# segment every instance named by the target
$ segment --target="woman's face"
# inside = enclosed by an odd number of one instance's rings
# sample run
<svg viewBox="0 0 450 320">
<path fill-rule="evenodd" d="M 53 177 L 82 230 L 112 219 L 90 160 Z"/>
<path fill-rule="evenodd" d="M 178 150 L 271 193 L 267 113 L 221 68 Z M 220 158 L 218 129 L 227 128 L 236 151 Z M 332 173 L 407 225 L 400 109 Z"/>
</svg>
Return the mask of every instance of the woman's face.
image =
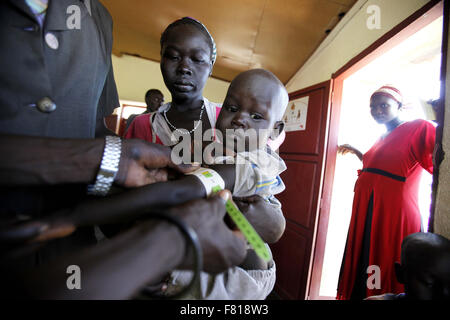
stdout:
<svg viewBox="0 0 450 320">
<path fill-rule="evenodd" d="M 161 52 L 161 63 L 160 65 L 165 84 L 171 93 L 173 100 L 181 100 L 201 98 L 204 87 L 212 69 L 211 54 L 211 50 L 207 40 L 200 30 L 191 25 L 178 25 L 169 30 L 165 41 L 162 45 Z"/>
<path fill-rule="evenodd" d="M 399 112 L 399 103 L 395 100 L 389 97 L 383 95 L 377 94 L 371 98 L 370 104 L 370 108 L 371 114 L 375 121 L 376 121 L 380 124 L 384 124 L 388 123 L 397 117 Z"/>
</svg>

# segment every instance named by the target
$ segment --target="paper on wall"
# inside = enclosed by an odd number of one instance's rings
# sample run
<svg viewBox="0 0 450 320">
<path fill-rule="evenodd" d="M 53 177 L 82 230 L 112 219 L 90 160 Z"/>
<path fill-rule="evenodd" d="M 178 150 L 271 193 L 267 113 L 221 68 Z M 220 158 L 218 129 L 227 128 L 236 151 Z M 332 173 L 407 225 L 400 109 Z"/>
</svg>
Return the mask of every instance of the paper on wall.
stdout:
<svg viewBox="0 0 450 320">
<path fill-rule="evenodd" d="M 296 131 L 302 131 L 306 130 L 307 112 L 308 110 L 309 96 L 294 100 L 289 103 L 284 116 L 283 117 L 285 124 L 285 132 Z"/>
</svg>

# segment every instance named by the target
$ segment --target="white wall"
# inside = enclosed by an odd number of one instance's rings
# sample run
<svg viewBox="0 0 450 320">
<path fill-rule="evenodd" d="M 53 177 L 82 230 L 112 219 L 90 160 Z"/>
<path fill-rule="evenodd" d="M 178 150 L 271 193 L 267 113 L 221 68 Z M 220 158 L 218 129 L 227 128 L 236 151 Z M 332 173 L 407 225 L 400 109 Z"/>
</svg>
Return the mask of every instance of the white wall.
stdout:
<svg viewBox="0 0 450 320">
<path fill-rule="evenodd" d="M 444 236 L 450 239 L 450 47 L 447 53 L 446 89 L 445 114 L 444 129 L 442 143 L 445 156 L 439 170 L 439 182 L 436 200 L 435 218 L 434 225 L 435 232 Z M 450 44 L 450 33 L 448 40 Z"/>
<path fill-rule="evenodd" d="M 132 56 L 126 55 L 119 57 L 112 55 L 112 61 L 115 77 L 120 99 L 140 102 L 144 102 L 144 97 L 147 90 L 153 88 L 159 89 L 164 94 L 166 102 L 171 100 L 170 94 L 165 85 L 160 70 L 160 63 Z M 210 78 L 207 83 L 204 90 L 204 95 L 208 100 L 221 103 L 224 99 L 230 82 Z"/>
<path fill-rule="evenodd" d="M 333 30 L 312 56 L 305 64 L 290 80 L 286 85 L 289 92 L 293 92 L 324 81 L 331 79 L 332 74 L 337 71 L 353 58 L 363 51 L 378 39 L 427 3 L 429 0 L 359 0 Z M 367 26 L 367 21 L 371 14 L 367 13 L 367 8 L 372 5 L 379 6 L 381 20 L 380 29 L 369 30 Z"/>
</svg>

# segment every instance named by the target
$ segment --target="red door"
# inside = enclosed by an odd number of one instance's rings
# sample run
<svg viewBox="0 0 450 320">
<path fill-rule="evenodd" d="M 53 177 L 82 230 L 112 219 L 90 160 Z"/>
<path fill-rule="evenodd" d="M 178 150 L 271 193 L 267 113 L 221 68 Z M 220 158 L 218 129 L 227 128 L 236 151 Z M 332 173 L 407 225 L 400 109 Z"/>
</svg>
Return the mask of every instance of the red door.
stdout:
<svg viewBox="0 0 450 320">
<path fill-rule="evenodd" d="M 325 141 L 329 108 L 331 80 L 290 94 L 290 101 L 309 96 L 306 124 L 306 130 L 288 132 L 285 141 L 280 149 L 280 155 L 286 163 L 287 169 L 281 176 L 286 186 L 286 190 L 276 198 L 281 201 L 286 222 L 286 230 L 281 239 L 271 247 L 277 266 L 277 278 L 275 291 L 282 299 L 305 299 L 308 294 L 308 288 L 315 234 L 318 219 L 318 215 L 324 159 Z"/>
</svg>

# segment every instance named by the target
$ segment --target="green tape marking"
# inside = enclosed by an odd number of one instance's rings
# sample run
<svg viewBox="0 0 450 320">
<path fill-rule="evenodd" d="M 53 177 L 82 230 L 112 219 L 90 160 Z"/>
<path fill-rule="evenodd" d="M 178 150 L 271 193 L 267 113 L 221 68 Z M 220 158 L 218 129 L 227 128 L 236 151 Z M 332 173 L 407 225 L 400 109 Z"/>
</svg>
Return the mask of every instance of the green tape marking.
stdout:
<svg viewBox="0 0 450 320">
<path fill-rule="evenodd" d="M 242 213 L 232 201 L 228 200 L 226 203 L 226 208 L 227 212 L 234 222 L 239 229 L 243 234 L 252 247 L 258 255 L 260 257 L 267 262 L 270 261 L 271 257 L 268 250 L 263 241 L 256 231 Z"/>
<path fill-rule="evenodd" d="M 226 210 L 229 215 L 233 221 L 239 229 L 243 234 L 251 246 L 255 251 L 259 257 L 261 257 L 264 261 L 268 262 L 271 260 L 271 256 L 268 250 L 263 241 L 256 231 L 231 199 L 226 202 Z M 218 182 L 214 178 L 214 174 L 219 175 L 212 170 L 206 170 L 198 174 L 194 173 L 204 184 L 206 183 L 200 178 L 200 174 L 204 177 L 210 179 L 211 183 L 210 185 Z M 213 185 L 211 189 L 212 193 L 218 192 L 223 189 L 221 188 L 220 183 L 216 185 Z M 205 184 L 206 189 L 209 188 Z"/>
<path fill-rule="evenodd" d="M 209 178 L 214 176 L 209 172 L 207 171 L 202 173 L 205 177 Z"/>
</svg>

